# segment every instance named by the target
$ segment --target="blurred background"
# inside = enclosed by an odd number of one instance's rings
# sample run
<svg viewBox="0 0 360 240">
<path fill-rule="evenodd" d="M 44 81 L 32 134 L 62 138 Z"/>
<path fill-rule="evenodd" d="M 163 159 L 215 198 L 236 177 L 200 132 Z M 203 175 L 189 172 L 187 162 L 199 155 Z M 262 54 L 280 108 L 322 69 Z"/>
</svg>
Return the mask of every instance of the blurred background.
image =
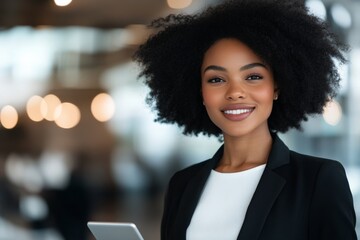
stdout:
<svg viewBox="0 0 360 240">
<path fill-rule="evenodd" d="M 160 239 L 159 233 L 164 191 L 170 176 L 177 170 L 211 157 L 221 144 L 216 138 L 184 136 L 176 126 L 154 123 L 155 115 L 145 103 L 147 91 L 138 77 L 138 67 L 130 60 L 133 52 L 151 32 L 146 26 L 152 19 L 172 13 L 194 13 L 212 4 L 217 4 L 218 0 L 1 0 L 0 7 L 0 240 L 79 240 L 94 239 L 85 225 L 87 221 L 117 221 L 135 222 L 146 239 Z M 359 222 L 360 206 L 360 17 L 360 0 L 310 0 L 305 3 L 313 13 L 325 19 L 339 36 L 351 46 L 347 65 L 339 65 L 343 80 L 338 97 L 326 106 L 323 115 L 315 116 L 303 125 L 303 131 L 291 131 L 280 136 L 292 149 L 308 154 L 340 160 L 345 167 L 353 194 Z M 359 223 L 357 230 L 359 236 Z"/>
</svg>

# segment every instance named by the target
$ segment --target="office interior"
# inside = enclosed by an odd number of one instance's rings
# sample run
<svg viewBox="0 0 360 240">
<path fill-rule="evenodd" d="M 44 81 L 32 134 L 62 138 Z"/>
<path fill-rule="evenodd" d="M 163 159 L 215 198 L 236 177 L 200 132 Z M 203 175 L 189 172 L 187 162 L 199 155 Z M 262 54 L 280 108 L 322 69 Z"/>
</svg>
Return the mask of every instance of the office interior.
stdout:
<svg viewBox="0 0 360 240">
<path fill-rule="evenodd" d="M 218 139 L 205 136 L 184 136 L 177 126 L 155 122 L 156 115 L 145 101 L 148 91 L 138 74 L 139 68 L 132 60 L 132 55 L 136 49 L 153 31 L 147 27 L 152 19 L 172 13 L 193 14 L 221 0 L 2 0 L 0 4 L 0 239 L 15 240 L 90 240 L 94 239 L 86 225 L 86 221 L 135 222 L 145 239 L 160 239 L 160 226 L 163 199 L 168 180 L 174 172 L 191 164 L 209 159 L 221 144 Z M 353 195 L 358 224 L 360 220 L 360 16 L 360 0 L 308 0 L 304 2 L 312 13 L 326 20 L 336 34 L 350 46 L 347 64 L 338 65 L 342 80 L 338 96 L 325 107 L 322 115 L 313 116 L 302 125 L 302 131 L 292 130 L 280 136 L 291 149 L 307 154 L 338 160 L 344 165 Z M 360 235 L 359 223 L 356 231 Z"/>
</svg>

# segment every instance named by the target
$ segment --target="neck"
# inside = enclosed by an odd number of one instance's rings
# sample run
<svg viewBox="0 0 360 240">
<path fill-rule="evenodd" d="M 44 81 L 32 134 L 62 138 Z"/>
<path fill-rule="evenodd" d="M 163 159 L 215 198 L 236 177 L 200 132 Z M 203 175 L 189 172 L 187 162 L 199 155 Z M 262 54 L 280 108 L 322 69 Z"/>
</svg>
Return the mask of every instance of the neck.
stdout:
<svg viewBox="0 0 360 240">
<path fill-rule="evenodd" d="M 271 149 L 272 143 L 272 138 L 270 132 L 267 132 L 267 134 L 261 134 L 238 138 L 224 138 L 224 154 L 217 167 L 216 170 L 220 172 L 235 172 L 242 171 L 253 168 L 266 163 Z"/>
</svg>

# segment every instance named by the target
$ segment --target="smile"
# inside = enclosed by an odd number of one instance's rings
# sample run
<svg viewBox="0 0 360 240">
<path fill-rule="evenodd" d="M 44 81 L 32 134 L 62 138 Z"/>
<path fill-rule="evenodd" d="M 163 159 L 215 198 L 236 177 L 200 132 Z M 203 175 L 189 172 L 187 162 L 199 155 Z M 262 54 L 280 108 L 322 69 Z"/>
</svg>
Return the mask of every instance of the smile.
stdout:
<svg viewBox="0 0 360 240">
<path fill-rule="evenodd" d="M 222 111 L 226 119 L 233 121 L 241 121 L 247 118 L 251 115 L 255 108 L 256 107 L 245 107 L 247 108 L 241 107 L 243 108 L 239 108 L 225 109 Z"/>
<path fill-rule="evenodd" d="M 253 110 L 253 108 L 249 109 L 240 109 L 228 110 L 222 111 L 226 114 L 236 115 L 252 112 Z"/>
</svg>

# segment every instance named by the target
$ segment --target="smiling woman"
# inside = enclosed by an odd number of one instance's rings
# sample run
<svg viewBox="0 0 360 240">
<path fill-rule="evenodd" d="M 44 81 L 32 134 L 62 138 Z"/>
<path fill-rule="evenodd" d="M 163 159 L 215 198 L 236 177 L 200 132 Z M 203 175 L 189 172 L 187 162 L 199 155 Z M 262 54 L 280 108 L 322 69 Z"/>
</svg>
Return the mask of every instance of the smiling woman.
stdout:
<svg viewBox="0 0 360 240">
<path fill-rule="evenodd" d="M 269 134 L 269 129 L 267 121 L 271 113 L 273 101 L 277 96 L 277 91 L 274 84 L 273 75 L 269 68 L 263 64 L 263 60 L 259 57 L 249 48 L 236 39 L 223 39 L 218 41 L 205 52 L 202 69 L 202 91 L 203 101 L 207 112 L 211 120 L 222 132 L 224 139 L 231 137 L 239 137 L 246 134 L 254 136 L 259 135 L 263 136 Z"/>
<path fill-rule="evenodd" d="M 185 134 L 202 134 L 218 136 L 224 143 L 212 158 L 179 171 L 171 178 L 165 199 L 161 230 L 161 240 L 174 240 L 181 239 L 196 240 L 205 239 L 280 240 L 299 239 L 304 240 L 357 239 L 355 229 L 355 215 L 352 196 L 343 166 L 337 161 L 305 155 L 290 150 L 277 136 L 277 132 L 285 132 L 291 128 L 300 128 L 300 124 L 311 114 L 321 113 L 328 100 L 335 96 L 340 78 L 334 60 L 345 62 L 343 53 L 347 48 L 338 41 L 322 20 L 310 14 L 303 4 L 295 0 L 284 1 L 280 0 L 230 0 L 196 15 L 173 15 L 155 20 L 152 25 L 160 30 L 152 36 L 136 51 L 135 58 L 142 68 L 141 75 L 150 89 L 148 100 L 158 112 L 158 121 L 179 124 Z"/>
</svg>

